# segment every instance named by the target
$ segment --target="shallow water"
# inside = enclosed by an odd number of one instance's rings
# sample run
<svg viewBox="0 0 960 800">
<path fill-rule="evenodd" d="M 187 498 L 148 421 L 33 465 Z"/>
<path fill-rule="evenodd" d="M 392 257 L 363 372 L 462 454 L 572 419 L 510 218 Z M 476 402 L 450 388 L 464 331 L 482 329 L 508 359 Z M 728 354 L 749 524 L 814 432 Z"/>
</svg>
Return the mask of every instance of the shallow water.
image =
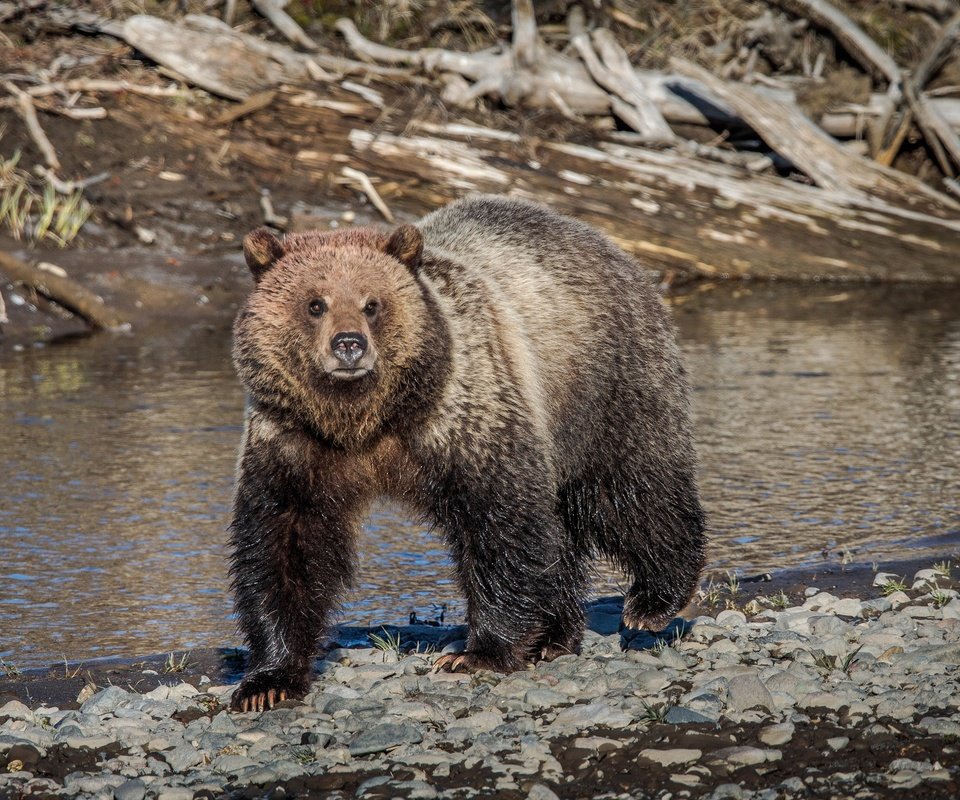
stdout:
<svg viewBox="0 0 960 800">
<path fill-rule="evenodd" d="M 0 355 L 0 656 L 20 667 L 112 655 L 129 656 L 236 643 L 227 590 L 225 533 L 244 398 L 232 372 L 226 330 L 200 327 L 129 337 L 104 336 Z M 942 288 L 742 285 L 702 288 L 674 300 L 676 317 L 695 386 L 694 401 L 704 497 L 712 527 L 711 567 L 749 572 L 813 563 L 847 547 L 858 560 L 919 553 L 918 548 L 952 546 L 960 539 L 960 291 Z M 405 622 L 411 611 L 430 619 L 445 602 L 447 621 L 460 621 L 463 609 L 441 542 L 394 507 L 377 506 L 365 528 L 360 582 L 341 615 L 343 623 L 366 625 Z M 598 579 L 598 591 L 616 590 L 617 576 L 604 569 Z"/>
</svg>

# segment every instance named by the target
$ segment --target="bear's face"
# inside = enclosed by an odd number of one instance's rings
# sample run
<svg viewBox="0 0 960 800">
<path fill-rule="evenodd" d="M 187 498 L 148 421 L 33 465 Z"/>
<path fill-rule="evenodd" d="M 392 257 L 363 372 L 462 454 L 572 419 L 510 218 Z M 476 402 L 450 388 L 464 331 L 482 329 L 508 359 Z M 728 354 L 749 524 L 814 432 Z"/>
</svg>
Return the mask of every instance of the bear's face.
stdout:
<svg viewBox="0 0 960 800">
<path fill-rule="evenodd" d="M 417 278 L 423 239 L 415 227 L 403 225 L 390 236 L 361 228 L 344 232 L 293 234 L 282 242 L 266 230 L 255 231 L 244 239 L 244 254 L 256 284 L 235 325 L 235 361 L 241 378 L 253 398 L 262 405 L 293 413 L 323 434 L 343 442 L 361 440 L 378 421 L 377 416 L 400 378 L 423 347 L 426 306 Z"/>
</svg>

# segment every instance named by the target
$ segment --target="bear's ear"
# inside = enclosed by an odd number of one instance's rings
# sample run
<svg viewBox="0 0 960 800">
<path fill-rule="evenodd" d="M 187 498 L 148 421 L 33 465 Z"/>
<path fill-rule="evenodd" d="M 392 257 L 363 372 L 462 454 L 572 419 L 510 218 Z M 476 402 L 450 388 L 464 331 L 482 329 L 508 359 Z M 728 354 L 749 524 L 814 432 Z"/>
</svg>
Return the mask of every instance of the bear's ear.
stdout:
<svg viewBox="0 0 960 800">
<path fill-rule="evenodd" d="M 274 263 L 280 259 L 285 253 L 282 243 L 274 234 L 264 228 L 259 228 L 246 235 L 243 241 L 243 250 L 246 263 L 257 283 Z"/>
<path fill-rule="evenodd" d="M 407 224 L 399 227 L 392 233 L 385 247 L 385 252 L 407 266 L 415 275 L 419 269 L 423 248 L 423 238 L 421 233 L 415 226 Z"/>
</svg>

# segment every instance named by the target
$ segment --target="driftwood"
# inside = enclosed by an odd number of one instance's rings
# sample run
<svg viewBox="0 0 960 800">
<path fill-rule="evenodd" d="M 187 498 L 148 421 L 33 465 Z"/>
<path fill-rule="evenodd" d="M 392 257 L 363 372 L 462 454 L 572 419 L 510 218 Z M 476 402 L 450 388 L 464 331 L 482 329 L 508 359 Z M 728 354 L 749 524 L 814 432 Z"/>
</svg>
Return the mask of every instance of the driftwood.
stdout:
<svg viewBox="0 0 960 800">
<path fill-rule="evenodd" d="M 900 96 L 902 78 L 900 70 L 893 58 L 888 54 L 845 14 L 827 0 L 771 0 L 775 3 L 794 15 L 809 19 L 817 25 L 826 29 L 839 41 L 851 56 L 858 60 L 867 71 L 886 80 L 890 88 L 889 93 L 893 99 Z"/>
<path fill-rule="evenodd" d="M 110 330 L 120 330 L 128 324 L 120 314 L 106 306 L 99 297 L 74 280 L 28 264 L 6 252 L 0 251 L 0 272 L 5 273 L 10 280 L 24 284 L 81 318 L 93 327 Z"/>
<path fill-rule="evenodd" d="M 54 148 L 39 122 L 32 98 L 9 81 L 4 81 L 4 87 L 14 98 L 16 110 L 24 121 L 28 131 L 43 156 L 45 162 L 50 169 L 59 170 L 61 165 Z"/>
<path fill-rule="evenodd" d="M 415 80 L 410 67 L 440 75 L 448 86 L 443 98 L 456 105 L 470 105 L 481 95 L 504 85 L 503 73 L 512 71 L 511 52 L 497 49 L 468 53 L 434 49 L 407 51 L 377 44 L 364 39 L 350 20 L 339 21 L 337 27 L 362 62 L 318 53 L 297 53 L 290 48 L 233 30 L 218 19 L 190 14 L 177 24 L 139 14 L 121 23 L 101 19 L 92 13 L 57 9 L 54 18 L 60 28 L 74 26 L 119 37 L 179 75 L 182 80 L 226 98 L 242 101 L 262 91 L 307 79 L 329 81 L 343 75 L 360 74 L 389 79 Z M 700 82 L 681 75 L 636 69 L 633 74 L 649 101 L 668 123 L 728 128 L 747 127 L 743 120 Z M 611 96 L 596 84 L 583 63 L 547 50 L 548 67 L 553 73 L 565 91 L 547 91 L 542 97 L 547 106 L 586 115 L 605 115 L 611 112 Z M 860 136 L 865 124 L 889 113 L 890 103 L 886 95 L 877 94 L 865 105 L 851 105 L 824 115 L 820 125 L 831 135 L 842 137 Z M 960 99 L 930 97 L 928 101 L 954 130 L 960 130 Z M 788 89 L 755 86 L 756 92 L 795 104 L 794 93 Z M 172 91 L 163 87 L 128 87 L 128 91 L 145 94 L 160 94 Z M 27 93 L 45 94 L 52 90 L 33 86 Z M 79 86 L 74 91 L 97 91 L 92 80 L 87 87 Z M 491 75 L 490 83 L 480 79 Z"/>
<path fill-rule="evenodd" d="M 806 278 L 940 280 L 960 280 L 960 223 L 906 211 L 859 196 L 800 185 L 786 185 L 783 181 L 673 153 L 609 144 L 596 148 L 560 143 L 543 143 L 536 157 L 541 167 L 532 172 L 519 152 L 507 161 L 498 131 L 486 142 L 482 130 L 471 131 L 469 144 L 452 137 L 397 136 L 354 130 L 350 135 L 354 163 L 363 163 L 368 173 L 389 176 L 393 198 L 415 199 L 419 210 L 471 191 L 492 191 L 536 199 L 590 221 L 607 231 L 620 245 L 658 268 L 712 276 L 747 276 L 773 278 Z M 325 158 L 301 152 L 297 164 L 323 169 Z"/>
<path fill-rule="evenodd" d="M 800 111 L 759 95 L 747 89 L 728 85 L 702 68 L 679 59 L 672 59 L 675 69 L 698 79 L 733 106 L 770 145 L 812 178 L 817 185 L 830 191 L 876 197 L 894 206 L 905 206 L 929 215 L 956 219 L 960 214 L 960 204 L 930 188 L 916 178 L 859 157 L 844 148 L 815 125 Z"/>
<path fill-rule="evenodd" d="M 301 90 L 281 89 L 270 112 L 255 116 L 255 125 L 237 129 L 230 149 L 234 159 L 279 181 L 290 168 L 319 187 L 337 190 L 345 164 L 366 174 L 398 219 L 410 218 L 470 192 L 494 192 L 536 199 L 600 227 L 648 266 L 661 271 L 692 275 L 792 279 L 960 281 L 960 220 L 943 218 L 908 207 L 896 207 L 861 191 L 831 190 L 758 174 L 748 168 L 711 161 L 672 150 L 663 151 L 606 142 L 590 147 L 558 142 L 529 142 L 512 132 L 461 123 L 415 122 L 391 130 L 386 122 L 377 134 L 325 107 L 295 103 Z M 215 150 L 223 144 L 218 132 L 184 117 L 171 119 L 165 114 L 156 123 L 169 134 L 183 137 L 193 146 Z"/>
<path fill-rule="evenodd" d="M 923 88 L 929 79 L 933 77 L 960 42 L 960 10 L 943 27 L 935 43 L 914 71 L 905 88 L 906 96 L 911 110 L 942 170 L 947 177 L 952 178 L 956 173 L 952 165 L 960 166 L 960 139 L 952 129 L 948 120 L 923 92 Z"/>
<path fill-rule="evenodd" d="M 252 0 L 253 5 L 259 13 L 269 20 L 274 27 L 286 38 L 293 43 L 307 50 L 315 51 L 320 48 L 284 10 L 288 0 Z"/>
</svg>

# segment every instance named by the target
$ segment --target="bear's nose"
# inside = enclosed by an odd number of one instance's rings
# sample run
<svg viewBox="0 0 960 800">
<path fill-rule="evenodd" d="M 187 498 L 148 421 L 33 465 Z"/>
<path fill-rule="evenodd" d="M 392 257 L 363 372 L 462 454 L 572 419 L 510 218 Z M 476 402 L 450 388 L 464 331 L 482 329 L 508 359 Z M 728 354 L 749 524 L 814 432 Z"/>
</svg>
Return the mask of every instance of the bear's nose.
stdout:
<svg viewBox="0 0 960 800">
<path fill-rule="evenodd" d="M 367 348 L 367 338 L 359 332 L 340 332 L 334 336 L 331 342 L 331 348 L 334 355 L 345 367 L 352 368 L 364 354 Z"/>
</svg>

